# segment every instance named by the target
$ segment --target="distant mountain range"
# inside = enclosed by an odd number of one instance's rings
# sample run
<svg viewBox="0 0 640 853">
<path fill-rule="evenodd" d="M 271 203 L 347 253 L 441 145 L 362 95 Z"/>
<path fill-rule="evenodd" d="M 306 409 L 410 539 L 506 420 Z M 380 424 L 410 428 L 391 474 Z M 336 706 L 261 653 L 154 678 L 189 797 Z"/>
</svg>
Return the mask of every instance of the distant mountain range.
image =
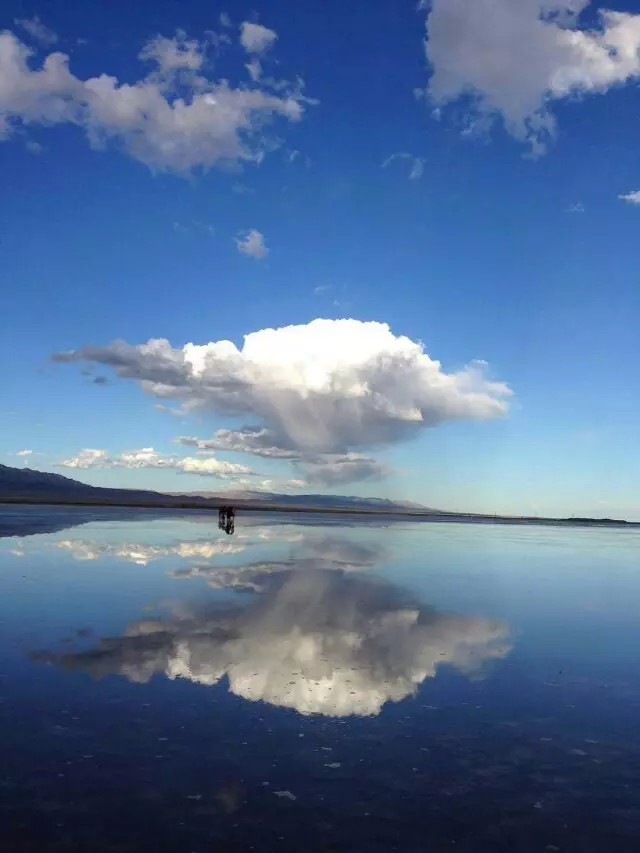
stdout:
<svg viewBox="0 0 640 853">
<path fill-rule="evenodd" d="M 628 528 L 640 528 L 640 523 L 606 518 L 566 518 L 562 519 L 524 516 L 502 516 L 482 514 L 447 512 L 404 501 L 392 501 L 387 499 L 318 494 L 294 495 L 249 491 L 218 493 L 209 491 L 185 493 L 162 493 L 151 491 L 94 487 L 62 475 L 38 471 L 27 468 L 16 468 L 0 464 L 0 503 L 21 503 L 138 508 L 201 509 L 216 510 L 220 505 L 232 503 L 238 509 L 318 512 L 323 511 L 340 514 L 391 514 L 419 519 L 436 516 L 439 521 L 461 521 L 515 524 L 540 524 L 594 526 L 624 526 Z"/>
<path fill-rule="evenodd" d="M 95 487 L 59 474 L 38 471 L 28 468 L 16 468 L 0 464 L 0 500 L 12 501 L 96 504 L 163 506 L 171 507 L 202 506 L 214 508 L 223 503 L 233 503 L 238 506 L 264 507 L 346 509 L 383 512 L 413 511 L 420 512 L 438 512 L 416 503 L 375 498 L 318 494 L 294 495 L 255 491 L 234 491 L 223 493 L 208 491 L 184 493 L 180 492 L 164 493 L 149 491 Z"/>
<path fill-rule="evenodd" d="M 228 501 L 253 502 L 257 501 L 281 505 L 343 507 L 363 507 L 380 510 L 389 510 L 408 509 L 421 511 L 438 512 L 418 503 L 406 501 L 393 501 L 388 499 L 319 494 L 294 495 L 261 491 L 239 490 L 222 493 L 207 491 L 169 493 L 175 496 L 196 497 Z"/>
<path fill-rule="evenodd" d="M 71 500 L 75 499 L 94 498 L 96 503 L 99 499 L 107 500 L 128 499 L 160 499 L 165 497 L 157 492 L 94 487 L 59 474 L 43 472 L 28 468 L 16 468 L 0 464 L 0 498 L 5 499 L 10 498 L 14 500 L 23 499 L 67 498 Z"/>
</svg>

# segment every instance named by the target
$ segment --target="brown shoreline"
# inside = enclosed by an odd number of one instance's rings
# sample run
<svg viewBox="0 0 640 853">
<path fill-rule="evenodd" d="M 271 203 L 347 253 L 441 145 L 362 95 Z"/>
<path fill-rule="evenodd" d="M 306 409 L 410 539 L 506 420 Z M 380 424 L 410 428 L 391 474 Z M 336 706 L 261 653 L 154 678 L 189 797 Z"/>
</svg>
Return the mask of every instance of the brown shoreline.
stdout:
<svg viewBox="0 0 640 853">
<path fill-rule="evenodd" d="M 640 528 L 640 523 L 619 519 L 599 518 L 559 518 L 528 516 L 508 516 L 423 510 L 407 508 L 341 507 L 327 507 L 237 500 L 232 502 L 236 510 L 252 512 L 307 513 L 312 514 L 351 515 L 379 517 L 410 518 L 414 520 L 484 522 L 502 524 L 528 524 L 558 526 Z M 140 509 L 194 510 L 216 512 L 222 506 L 230 503 L 229 499 L 175 500 L 160 501 L 126 500 L 121 501 L 80 498 L 75 499 L 44 497 L 0 495 L 0 504 L 14 505 L 66 506 L 75 507 L 114 507 Z"/>
</svg>

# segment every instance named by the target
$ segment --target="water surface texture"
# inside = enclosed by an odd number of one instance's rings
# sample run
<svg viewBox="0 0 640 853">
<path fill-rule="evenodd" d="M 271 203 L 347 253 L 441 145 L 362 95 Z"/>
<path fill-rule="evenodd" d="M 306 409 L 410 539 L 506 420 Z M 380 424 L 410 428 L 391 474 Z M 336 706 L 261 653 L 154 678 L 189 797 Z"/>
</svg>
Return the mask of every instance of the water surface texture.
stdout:
<svg viewBox="0 0 640 853">
<path fill-rule="evenodd" d="M 272 851 L 634 851 L 640 849 L 640 706 L 639 535 L 630 531 L 356 519 L 333 516 L 238 516 L 232 537 L 219 530 L 216 515 L 144 511 L 15 507 L 0 509 L 0 849 L 10 851 Z"/>
</svg>

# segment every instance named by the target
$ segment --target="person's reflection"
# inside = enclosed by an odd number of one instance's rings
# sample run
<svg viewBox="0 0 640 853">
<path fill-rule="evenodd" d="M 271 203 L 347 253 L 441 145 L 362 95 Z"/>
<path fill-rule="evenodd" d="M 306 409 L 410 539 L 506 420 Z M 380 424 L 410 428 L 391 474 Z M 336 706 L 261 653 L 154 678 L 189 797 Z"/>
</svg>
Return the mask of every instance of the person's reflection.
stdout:
<svg viewBox="0 0 640 853">
<path fill-rule="evenodd" d="M 171 679 L 184 678 L 206 685 L 218 684 L 226 675 L 231 692 L 250 701 L 262 701 L 308 714 L 369 716 L 378 714 L 386 702 L 397 702 L 413 694 L 424 680 L 435 676 L 439 666 L 447 664 L 466 674 L 477 673 L 489 660 L 502 658 L 511 650 L 506 623 L 475 616 L 444 612 L 417 602 L 405 591 L 372 576 L 342 570 L 289 568 L 277 562 L 269 572 L 267 563 L 221 567 L 225 581 L 219 585 L 248 591 L 246 599 L 191 608 L 180 605 L 167 617 L 142 620 L 129 625 L 123 637 L 105 637 L 92 649 L 68 654 L 38 653 L 35 658 L 57 664 L 65 669 L 86 671 L 97 677 L 117 673 L 134 682 L 145 682 L 159 672 Z"/>
<path fill-rule="evenodd" d="M 235 511 L 232 505 L 221 506 L 219 510 L 219 528 L 229 535 L 233 534 L 235 529 Z"/>
</svg>

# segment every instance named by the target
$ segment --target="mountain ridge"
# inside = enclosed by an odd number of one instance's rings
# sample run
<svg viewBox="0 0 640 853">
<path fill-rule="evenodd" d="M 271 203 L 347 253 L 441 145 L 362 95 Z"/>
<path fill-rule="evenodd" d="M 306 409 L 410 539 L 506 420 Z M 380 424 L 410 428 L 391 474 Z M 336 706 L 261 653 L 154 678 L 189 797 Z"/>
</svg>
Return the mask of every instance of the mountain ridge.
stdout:
<svg viewBox="0 0 640 853">
<path fill-rule="evenodd" d="M 0 464 L 0 503 L 53 504 L 72 506 L 108 506 L 124 508 L 193 509 L 213 511 L 226 504 L 233 504 L 236 508 L 254 511 L 278 511 L 286 513 L 306 512 L 381 516 L 385 515 L 426 520 L 484 522 L 507 524 L 540 524 L 586 526 L 620 526 L 639 529 L 640 523 L 623 519 L 574 517 L 561 518 L 458 512 L 434 509 L 409 502 L 396 502 L 381 498 L 361 498 L 353 496 L 327 495 L 290 495 L 249 491 L 220 493 L 208 492 L 175 493 L 96 487 L 58 474 L 27 468 L 16 468 Z"/>
<path fill-rule="evenodd" d="M 398 501 L 382 498 L 347 495 L 322 494 L 316 493 L 294 494 L 261 491 L 257 490 L 241 490 L 225 492 L 206 491 L 174 492 L 167 493 L 174 496 L 193 497 L 231 501 L 235 500 L 246 501 L 265 501 L 283 504 L 307 504 L 316 506 L 329 505 L 333 506 L 342 505 L 350 506 L 365 505 L 381 509 L 388 508 L 399 508 L 433 512 L 439 511 L 414 502 L 406 501 Z"/>
<path fill-rule="evenodd" d="M 296 495 L 247 490 L 224 492 L 203 491 L 191 492 L 162 492 L 93 486 L 57 473 L 43 472 L 28 468 L 17 468 L 0 464 L 0 498 L 27 499 L 54 497 L 80 498 L 121 502 L 137 499 L 150 502 L 154 505 L 181 506 L 186 501 L 202 507 L 216 508 L 221 504 L 227 503 L 290 507 L 360 509 L 399 511 L 410 510 L 421 512 L 439 512 L 420 505 L 406 501 L 393 501 L 382 498 L 364 498 L 353 496 L 310 494 Z"/>
</svg>

